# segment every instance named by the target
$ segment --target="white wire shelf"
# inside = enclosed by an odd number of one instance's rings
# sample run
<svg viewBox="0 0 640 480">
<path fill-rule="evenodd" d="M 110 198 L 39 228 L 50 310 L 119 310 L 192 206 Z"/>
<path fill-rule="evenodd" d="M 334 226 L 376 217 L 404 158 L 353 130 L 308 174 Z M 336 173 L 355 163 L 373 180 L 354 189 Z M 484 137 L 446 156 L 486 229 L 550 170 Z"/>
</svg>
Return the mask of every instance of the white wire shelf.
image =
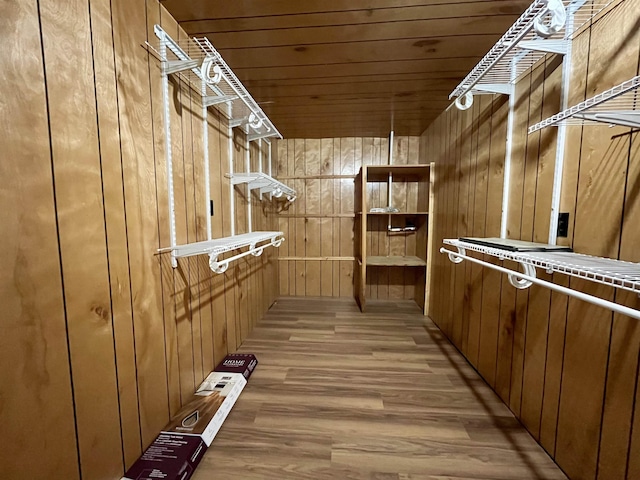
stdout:
<svg viewBox="0 0 640 480">
<path fill-rule="evenodd" d="M 220 54 L 206 37 L 194 38 L 179 42 L 170 37 L 159 25 L 154 25 L 154 31 L 159 40 L 159 45 L 156 51 L 163 64 L 165 73 L 179 75 L 195 90 L 202 95 L 204 106 L 218 106 L 223 113 L 229 118 L 232 126 L 251 127 L 253 132 L 248 136 L 250 140 L 272 137 L 283 138 L 278 130 L 224 60 Z"/>
<path fill-rule="evenodd" d="M 540 252 L 516 252 L 498 248 L 486 246 L 454 239 L 446 239 L 442 242 L 458 249 L 473 251 L 489 255 L 504 260 L 511 260 L 521 264 L 543 269 L 548 273 L 560 273 L 623 289 L 640 294 L 640 264 L 607 258 L 590 256 L 573 252 L 544 251 Z"/>
<path fill-rule="evenodd" d="M 271 246 L 279 247 L 285 239 L 283 232 L 271 231 L 259 231 L 199 242 L 160 249 L 157 251 L 162 252 L 172 251 L 175 258 L 207 254 L 210 258 L 209 264 L 212 270 L 216 273 L 221 273 L 225 272 L 231 262 L 248 255 L 259 256 L 263 253 L 264 248 Z M 217 258 L 222 254 L 236 250 L 242 249 L 247 247 L 250 248 L 248 250 L 224 259 Z"/>
<path fill-rule="evenodd" d="M 244 184 L 248 185 L 249 190 L 258 189 L 260 194 L 269 193 L 278 198 L 285 196 L 289 202 L 294 202 L 297 196 L 296 191 L 293 189 L 264 173 L 260 172 L 251 172 L 249 173 L 241 173 L 227 174 L 226 176 L 231 179 L 232 185 Z"/>
<path fill-rule="evenodd" d="M 604 124 L 625 126 L 635 128 L 640 128 L 640 79 L 640 75 L 629 80 L 587 100 L 542 121 L 528 128 L 529 134 L 549 126 L 568 125 L 600 125 Z"/>
<path fill-rule="evenodd" d="M 567 50 L 567 43 L 596 15 L 610 4 L 612 0 L 563 0 L 567 19 L 565 27 L 556 32 L 541 36 L 537 29 L 536 24 L 546 25 L 549 20 L 548 4 L 553 3 L 549 0 L 535 0 L 521 16 L 453 91 L 448 98 L 462 97 L 470 93 L 510 93 L 510 88 L 522 74 L 533 66 L 547 53 L 564 54 Z"/>
<path fill-rule="evenodd" d="M 640 311 L 602 298 L 544 280 L 536 278 L 536 268 L 543 268 L 549 273 L 560 273 L 627 290 L 636 293 L 640 293 L 640 264 L 568 252 L 518 252 L 452 239 L 444 239 L 443 243 L 456 247 L 458 252 L 440 248 L 440 252 L 447 254 L 450 260 L 456 264 L 466 260 L 507 274 L 510 284 L 519 289 L 524 289 L 536 284 L 627 316 L 640 320 Z M 502 260 L 511 260 L 520 263 L 525 273 L 516 271 L 466 255 L 467 249 L 496 257 Z"/>
</svg>

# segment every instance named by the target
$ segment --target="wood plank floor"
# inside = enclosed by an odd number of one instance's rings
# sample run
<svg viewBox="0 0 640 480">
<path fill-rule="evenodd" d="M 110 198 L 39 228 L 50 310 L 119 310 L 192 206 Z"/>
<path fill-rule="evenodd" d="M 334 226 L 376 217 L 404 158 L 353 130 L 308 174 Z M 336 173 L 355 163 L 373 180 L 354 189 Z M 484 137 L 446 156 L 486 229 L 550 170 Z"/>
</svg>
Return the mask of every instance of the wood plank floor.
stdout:
<svg viewBox="0 0 640 480">
<path fill-rule="evenodd" d="M 251 479 L 351 479 L 355 480 L 516 479 L 566 479 L 564 475 L 519 423 L 494 393 L 426 317 L 422 316 L 414 302 L 376 303 L 371 313 L 362 314 L 351 299 L 280 298 L 240 348 L 240 352 L 255 353 L 260 361 L 257 368 L 194 476 L 194 480 Z"/>
</svg>

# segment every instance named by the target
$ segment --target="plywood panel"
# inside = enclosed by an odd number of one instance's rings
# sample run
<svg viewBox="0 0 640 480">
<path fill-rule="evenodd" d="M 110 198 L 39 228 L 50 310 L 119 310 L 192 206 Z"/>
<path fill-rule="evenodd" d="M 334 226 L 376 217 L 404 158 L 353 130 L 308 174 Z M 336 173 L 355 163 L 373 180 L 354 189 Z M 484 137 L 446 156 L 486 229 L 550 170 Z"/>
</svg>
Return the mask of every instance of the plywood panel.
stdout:
<svg viewBox="0 0 640 480">
<path fill-rule="evenodd" d="M 243 3 L 225 5 L 225 9 L 221 12 L 224 17 L 234 17 L 243 18 L 255 16 L 305 14 L 323 13 L 327 11 L 326 4 L 320 0 L 314 0 L 302 5 L 292 4 L 285 0 L 277 0 L 268 5 L 257 5 L 248 10 Z M 187 5 L 181 4 L 175 6 L 180 8 L 175 10 L 174 14 L 180 21 L 198 18 L 197 12 L 203 10 L 204 0 L 200 0 Z M 386 0 L 375 5 L 379 9 L 399 9 L 436 4 L 433 0 L 427 2 L 416 0 Z M 369 4 L 355 4 L 346 0 L 338 0 L 332 4 L 332 11 L 338 12 L 342 15 L 347 15 L 351 12 L 365 10 L 365 13 L 369 12 L 374 13 Z M 460 0 L 452 0 L 450 4 L 467 3 Z"/>
<path fill-rule="evenodd" d="M 636 387 L 634 411 L 632 429 L 632 433 L 630 441 L 627 469 L 627 478 L 632 478 L 637 477 L 640 473 L 640 404 L 640 397 L 639 393 L 640 389 L 640 383 L 636 382 Z M 640 359 L 638 363 L 638 368 L 636 372 L 636 377 L 637 379 L 640 372 Z"/>
<path fill-rule="evenodd" d="M 525 343 L 525 353 L 523 375 L 523 390 L 528 392 L 521 400 L 522 420 L 534 437 L 539 439 L 541 419 L 549 326 L 548 314 L 550 307 L 551 293 L 548 289 L 531 287 L 529 297 Z M 536 178 L 535 209 L 533 232 L 533 241 L 547 243 L 549 227 L 549 213 L 551 209 L 551 199 L 556 148 L 554 132 L 547 129 L 540 134 L 539 143 L 539 154 Z M 560 104 L 561 64 L 557 59 L 549 59 L 545 64 L 544 93 L 541 112 L 541 118 L 547 118 L 557 112 Z M 542 272 L 539 277 L 548 281 L 552 279 Z"/>
<path fill-rule="evenodd" d="M 482 96 L 478 101 L 478 124 L 476 159 L 475 186 L 475 191 L 473 207 L 473 234 L 476 238 L 485 236 L 486 206 L 488 178 L 489 174 L 491 124 L 487 121 L 491 115 L 491 97 Z M 479 352 L 480 332 L 480 316 L 482 305 L 482 288 L 483 272 L 481 266 L 475 264 L 471 267 L 470 318 L 468 336 L 468 352 L 469 358 L 473 365 L 477 365 Z"/>
<path fill-rule="evenodd" d="M 189 141 L 185 139 L 183 119 L 189 115 L 188 111 L 190 99 L 188 88 L 180 77 L 169 76 L 169 116 L 173 165 L 172 174 L 174 189 L 175 227 L 176 241 L 178 245 L 189 243 L 189 218 L 187 207 L 186 163 L 191 161 L 191 146 Z M 178 365 L 181 400 L 188 398 L 195 389 L 193 339 L 191 311 L 191 303 L 189 270 L 189 258 L 180 258 L 178 262 L 178 268 L 173 270 L 173 295 L 177 333 Z M 179 38 L 179 28 L 176 22 L 165 9 L 161 9 L 160 15 L 161 25 L 172 38 Z"/>
<path fill-rule="evenodd" d="M 118 474 L 123 466 L 122 446 L 119 424 L 118 393 L 114 358 L 113 330 L 105 232 L 103 197 L 91 194 L 101 190 L 101 177 L 94 78 L 91 74 L 75 80 L 73 89 L 67 88 L 73 71 L 58 68 L 71 55 L 75 60 L 75 66 L 82 71 L 93 72 L 89 12 L 87 3 L 73 2 L 66 5 L 64 11 L 45 1 L 40 6 L 45 71 L 57 73 L 47 77 L 47 90 L 56 203 L 62 274 L 65 287 L 65 304 L 74 395 L 81 475 L 91 478 L 106 478 Z M 73 142 L 77 138 L 84 138 L 85 142 Z M 64 51 L 58 47 L 61 43 L 66 45 Z"/>
<path fill-rule="evenodd" d="M 595 479 L 598 448 L 601 437 L 601 418 L 604 399 L 606 375 L 612 328 L 612 316 L 610 312 L 588 306 L 581 306 L 570 300 L 567 322 L 567 335 L 558 425 L 557 450 L 558 463 L 570 474 Z M 619 241 L 611 242 L 611 233 L 619 231 L 624 201 L 624 187 L 630 144 L 622 137 L 615 137 L 616 129 L 621 133 L 626 129 L 619 128 L 612 130 L 597 129 L 583 137 L 576 210 L 576 223 L 574 233 L 574 248 L 578 251 L 603 256 L 617 256 Z M 621 40 L 637 35 L 634 18 L 620 8 L 593 27 L 593 35 L 599 39 L 590 43 L 590 62 L 611 62 L 611 56 L 621 60 L 621 64 L 609 64 L 607 69 L 599 72 L 590 72 L 587 82 L 587 95 L 609 88 L 637 72 L 638 42 L 619 44 L 604 39 L 604 33 L 615 25 Z M 581 429 L 580 439 L 570 438 L 576 435 L 578 414 L 590 427 Z M 569 398 L 585 396 L 579 408 L 569 409 Z M 600 297 L 611 298 L 612 292 L 599 288 Z M 591 218 L 600 218 L 597 228 Z"/>
<path fill-rule="evenodd" d="M 531 294 L 531 289 L 516 292 L 516 304 L 513 340 L 511 374 L 511 388 L 509 402 L 510 408 L 519 415 L 521 411 L 525 360 L 526 339 L 528 322 L 528 307 Z M 533 240 L 535 209 L 526 207 L 536 200 L 536 193 L 540 140 L 540 131 L 526 137 L 524 157 L 522 189 L 520 195 L 520 230 L 519 237 L 524 240 Z M 532 124 L 542 119 L 542 107 L 544 87 L 544 63 L 535 67 L 528 78 L 529 90 L 526 100 L 528 104 L 528 124 Z"/>
<path fill-rule="evenodd" d="M 324 256 L 333 255 L 334 222 L 332 218 L 324 218 L 320 220 L 320 254 Z M 320 180 L 321 206 L 321 214 L 325 215 L 329 215 L 333 214 L 335 205 L 333 184 L 336 180 Z M 334 143 L 335 139 L 321 139 L 320 166 L 320 173 L 323 175 L 328 175 L 333 173 L 333 157 Z M 333 296 L 333 262 L 321 262 L 321 272 L 320 276 L 322 296 Z"/>
<path fill-rule="evenodd" d="M 204 377 L 214 368 L 213 339 L 213 323 L 211 307 L 211 287 L 210 280 L 211 276 L 207 256 L 199 256 L 194 259 L 195 283 L 193 287 L 197 310 L 199 314 L 200 328 L 201 368 L 200 372 L 201 378 L 196 373 L 196 383 L 200 383 Z M 208 239 L 207 225 L 206 221 L 207 217 L 212 219 L 209 203 L 206 198 L 204 155 L 204 134 L 208 135 L 208 120 L 203 119 L 202 111 L 198 109 L 199 105 L 192 99 L 194 114 L 192 119 L 193 153 L 194 164 L 193 179 L 195 190 L 194 196 L 196 240 L 203 241 Z M 217 138 L 208 138 L 213 144 L 213 148 L 218 149 Z M 214 207 L 221 204 L 219 202 L 214 202 Z M 220 190 L 219 186 L 216 191 Z"/>
<path fill-rule="evenodd" d="M 638 379 L 638 353 L 640 349 L 640 330 L 637 322 L 632 319 L 615 314 L 611 334 L 611 353 L 608 362 L 600 448 L 598 460 L 598 477 L 615 479 L 634 478 L 626 474 L 626 466 L 631 460 L 633 453 L 628 447 L 633 418 L 635 391 L 634 387 Z M 640 255 L 637 244 L 632 238 L 637 238 L 634 226 L 640 213 L 636 199 L 638 188 L 638 163 L 630 162 L 624 202 L 624 212 L 620 243 L 620 259 L 636 262 Z M 615 301 L 636 309 L 640 308 L 637 295 L 629 294 L 620 291 L 615 294 Z M 630 154 L 628 159 L 638 158 L 639 144 L 636 133 L 628 136 Z"/>
<path fill-rule="evenodd" d="M 96 99 L 96 107 L 104 207 L 105 231 L 107 246 L 115 356 L 124 466 L 132 464 L 141 453 L 140 419 L 136 375 L 134 334 L 133 330 L 125 208 L 122 178 L 122 167 L 119 143 L 120 132 L 118 120 L 116 82 L 110 2 L 95 0 L 91 4 L 91 20 Z"/>
<path fill-rule="evenodd" d="M 457 159 L 457 147 L 458 143 L 457 124 L 455 121 L 456 113 L 449 110 L 444 118 L 446 131 L 453 133 L 446 136 L 443 140 L 443 146 L 442 154 L 449 159 L 445 172 L 446 178 L 445 182 L 446 192 L 444 202 L 445 207 L 451 214 L 447 216 L 444 222 L 444 230 L 447 237 L 452 235 L 453 225 L 456 218 L 456 207 L 454 199 L 457 188 L 455 180 L 455 167 Z M 451 330 L 453 310 L 453 303 L 449 301 L 443 312 L 443 316 L 442 329 L 445 334 L 451 335 Z M 452 265 L 444 270 L 443 281 L 451 290 L 454 274 Z"/>
<path fill-rule="evenodd" d="M 508 99 L 502 96 L 498 96 L 493 98 L 492 107 L 489 170 L 488 174 L 485 229 L 485 235 L 489 237 L 500 237 L 505 155 L 506 147 L 504 140 L 507 132 L 507 119 L 509 106 Z M 495 388 L 496 382 L 497 358 L 500 312 L 502 278 L 499 272 L 486 268 L 483 273 L 482 310 L 478 369 L 490 385 Z M 499 263 L 497 259 L 488 257 L 490 263 Z"/>
<path fill-rule="evenodd" d="M 467 206 L 467 215 L 469 223 L 469 233 L 474 235 L 474 214 L 476 190 L 476 181 L 478 168 L 477 163 L 478 136 L 479 130 L 479 118 L 480 106 L 478 102 L 472 107 L 471 112 L 473 118 L 470 139 L 471 144 L 470 155 L 470 163 L 469 200 Z M 465 283 L 464 304 L 462 322 L 462 351 L 468 351 L 470 326 L 472 319 L 471 315 L 472 279 L 472 265 L 467 262 L 464 264 L 465 274 Z M 437 235 L 438 240 L 444 234 L 440 230 Z M 442 158 L 436 157 L 436 162 L 443 162 Z M 443 205 L 440 198 L 437 201 L 438 205 Z M 440 294 L 440 302 L 443 303 L 442 292 Z M 438 189 L 438 182 L 436 182 L 436 189 Z M 444 268 L 450 268 L 447 264 Z"/>
<path fill-rule="evenodd" d="M 193 6 L 170 1 L 166 3 L 189 33 L 208 36 L 227 59 L 287 137 L 302 138 L 385 136 L 391 128 L 399 135 L 419 135 L 448 104 L 446 94 L 529 4 L 522 0 L 483 1 L 418 4 L 352 4 L 346 10 L 333 3 L 322 6 L 306 3 L 297 7 L 270 4 L 268 8 L 258 8 L 252 3 L 242 7 L 213 4 Z M 424 111 L 403 112 L 397 108 L 404 99 L 424 99 Z M 328 102 L 346 107 L 346 115 L 320 114 L 318 109 Z M 435 78 L 441 85 L 435 90 L 427 82 Z M 304 118 L 294 118 L 301 112 Z"/>
<path fill-rule="evenodd" d="M 487 15 L 497 15 L 511 12 L 516 13 L 525 9 L 530 4 L 521 1 L 519 7 L 516 2 L 498 0 L 490 3 L 481 1 L 447 4 L 431 4 L 423 5 L 417 4 L 403 7 L 377 5 L 373 8 L 364 9 L 358 8 L 346 11 L 319 11 L 312 13 L 289 13 L 285 15 L 276 15 L 271 11 L 269 15 L 261 16 L 246 16 L 244 11 L 240 17 L 229 17 L 222 19 L 196 19 L 183 21 L 182 25 L 188 32 L 209 32 L 232 33 L 242 30 L 283 29 L 298 27 L 318 27 L 335 25 L 344 26 L 358 24 L 379 24 L 383 22 L 399 22 L 425 18 L 436 19 L 444 19 L 454 17 L 475 17 Z"/>
<path fill-rule="evenodd" d="M 350 59 L 357 58 L 362 62 L 394 60 L 417 60 L 451 58 L 464 47 L 466 56 L 480 56 L 486 53 L 489 38 L 495 38 L 495 33 L 452 37 L 433 37 L 422 42 L 411 39 L 395 39 L 384 42 L 368 41 L 349 43 L 337 50 L 334 45 L 324 43 L 297 50 L 289 46 L 278 46 L 272 47 L 263 45 L 240 49 L 222 49 L 221 53 L 228 63 L 235 65 L 237 69 L 266 67 L 312 65 L 317 64 L 317 57 L 326 57 L 329 53 L 333 63 L 340 64 L 348 64 Z"/>
<path fill-rule="evenodd" d="M 155 166 L 158 230 L 159 247 L 167 247 L 171 244 L 169 221 L 168 191 L 166 187 L 168 179 L 164 133 L 164 103 L 162 95 L 162 84 L 160 64 L 152 58 L 148 58 L 148 75 L 150 87 L 150 105 L 152 117 Z M 173 271 L 168 253 L 160 256 L 160 279 L 162 291 L 162 309 L 164 332 L 165 355 L 169 411 L 170 417 L 177 412 L 181 405 L 180 378 L 178 362 L 178 343 L 176 323 L 176 311 L 174 307 L 174 288 Z M 160 17 L 161 7 L 156 2 L 147 2 L 147 10 L 146 14 L 148 39 L 153 35 L 153 26 L 160 23 Z"/>
<path fill-rule="evenodd" d="M 148 163 L 153 157 L 153 145 L 149 127 L 151 115 L 149 95 L 149 81 L 148 54 L 139 48 L 139 38 L 135 32 L 146 30 L 145 7 L 143 3 L 114 1 L 112 7 L 118 88 L 119 119 L 121 128 L 121 145 L 129 250 L 131 281 L 131 292 L 133 303 L 139 402 L 143 447 L 149 444 L 168 420 L 169 414 L 167 402 L 157 402 L 157 398 L 167 398 L 167 374 L 165 360 L 164 332 L 159 267 L 153 253 L 159 248 L 157 217 L 142 213 L 155 210 L 157 204 L 155 180 L 146 173 L 154 168 Z"/>
<path fill-rule="evenodd" d="M 320 175 L 321 171 L 320 157 L 321 155 L 321 140 L 305 140 L 305 160 L 304 175 L 309 176 Z M 305 238 L 306 250 L 305 255 L 312 257 L 320 255 L 321 240 L 320 233 L 320 219 L 314 218 L 310 218 L 306 219 Z M 321 180 L 317 179 L 310 179 L 305 181 L 306 185 L 305 194 L 306 214 L 319 214 L 321 211 Z M 320 262 L 314 261 L 307 261 L 305 267 L 305 294 L 311 296 L 320 296 L 321 290 Z"/>
<path fill-rule="evenodd" d="M 3 146 L 6 158 L 0 165 L 0 217 L 3 226 L 4 238 L 0 256 L 5 267 L 1 276 L 0 301 L 3 306 L 3 334 L 0 338 L 0 363 L 13 366 L 0 370 L 0 388 L 4 393 L 2 411 L 4 435 L 18 440 L 5 443 L 0 459 L 8 478 L 45 478 L 52 470 L 70 479 L 79 479 L 73 403 L 66 332 L 66 322 L 57 234 L 43 60 L 41 53 L 40 32 L 36 2 L 4 2 L 1 8 L 0 28 L 6 40 L 22 51 L 38 52 L 32 55 L 15 55 L 10 48 L 0 49 L 1 83 L 15 92 L 1 98 L 0 123 L 5 136 Z M 29 441 L 24 435 L 25 431 L 40 431 L 40 435 Z M 28 412 L 41 412 L 36 417 Z M 33 455 L 37 455 L 38 462 L 32 461 Z"/>
<path fill-rule="evenodd" d="M 3 163 L 3 179 L 12 179 L 2 189 L 5 264 L 9 269 L 2 288 L 6 316 L 2 344 L 5 359 L 17 367 L 2 374 L 4 413 L 17 423 L 5 422 L 6 433 L 14 439 L 2 453 L 3 472 L 11 478 L 49 478 L 53 472 L 66 478 L 119 478 L 180 406 L 182 393 L 192 395 L 194 386 L 227 352 L 227 325 L 237 325 L 235 290 L 239 280 L 252 327 L 277 294 L 265 286 L 264 272 L 270 269 L 269 278 L 277 277 L 266 257 L 251 263 L 246 275 L 212 276 L 206 255 L 181 262 L 181 268 L 173 270 L 168 253 L 158 254 L 156 249 L 169 246 L 169 218 L 161 78 L 158 60 L 141 47 L 146 32 L 150 44 L 156 43 L 151 27 L 161 21 L 179 37 L 176 24 L 154 0 L 130 2 L 95 0 L 89 3 L 3 5 L 0 27 L 21 55 L 10 49 L 4 59 L 3 83 L 15 91 L 5 96 L 0 121 L 9 137 L 4 146 L 11 159 Z M 196 94 L 173 78 L 171 103 L 179 241 L 205 240 L 207 208 L 204 186 L 202 111 Z M 229 195 L 221 196 L 222 162 L 228 165 L 218 117 L 212 110 L 209 124 L 212 181 L 216 213 L 212 220 L 216 237 L 230 231 Z M 273 226 L 272 211 L 262 208 L 255 198 L 254 223 L 262 228 Z M 78 78 L 70 64 L 87 74 Z M 233 350 L 239 344 L 234 331 Z M 231 298 L 228 313 L 224 299 Z M 25 411 L 40 413 L 25 417 Z"/>
<path fill-rule="evenodd" d="M 482 364 L 485 337 L 491 344 L 497 339 L 496 390 L 522 422 L 572 478 L 633 478 L 635 434 L 632 425 L 636 423 L 638 347 L 637 331 L 626 319 L 606 311 L 539 288 L 516 292 L 502 277 L 498 330 L 483 320 L 494 318 L 490 305 L 483 303 L 480 310 L 462 306 L 460 329 L 480 319 L 480 359 Z M 562 242 L 572 245 L 576 251 L 622 259 L 622 245 L 626 245 L 627 258 L 634 262 L 636 253 L 624 239 L 633 237 L 633 204 L 628 194 L 636 178 L 633 142 L 628 130 L 602 127 L 569 128 L 561 210 L 571 212 L 570 237 Z M 527 136 L 525 127 L 558 111 L 559 59 L 550 57 L 516 86 L 516 116 L 508 226 L 508 237 L 546 241 L 549 226 L 550 188 L 555 151 L 555 129 Z M 638 69 L 637 10 L 630 2 L 623 2 L 575 40 L 570 105 L 598 93 L 637 74 Z M 439 177 L 465 186 L 465 165 L 458 158 L 455 138 L 461 133 L 442 115 L 423 135 L 421 156 L 434 151 Z M 448 265 L 437 260 L 434 271 L 434 317 L 440 326 L 456 343 L 456 329 L 451 330 L 452 311 L 448 304 L 457 301 L 455 283 L 448 282 Z M 464 216 L 460 214 L 460 199 L 454 204 L 448 201 L 451 185 L 437 186 L 436 246 L 452 227 L 450 216 L 455 216 L 457 231 L 464 231 Z M 494 125 L 496 112 L 481 120 L 476 105 L 468 111 L 474 119 L 468 136 L 477 162 L 488 142 L 479 135 L 483 123 Z M 613 298 L 613 291 L 556 275 L 553 279 L 538 271 L 540 277 L 606 298 Z M 471 173 L 468 208 L 477 203 L 482 173 L 480 163 Z M 470 276 L 462 283 L 464 305 L 473 299 L 474 284 Z M 461 350 L 473 362 L 475 350 L 462 336 Z M 637 298 L 616 292 L 615 300 L 636 306 Z M 480 369 L 487 381 L 492 382 L 491 367 Z"/>
<path fill-rule="evenodd" d="M 230 143 L 232 139 L 232 133 L 220 114 L 214 110 L 209 112 L 209 139 L 211 152 L 210 160 L 214 202 L 217 202 L 218 208 L 214 203 L 215 213 L 212 224 L 213 230 L 213 238 L 231 235 L 231 230 L 234 220 L 231 210 L 230 197 L 234 194 L 230 182 L 225 176 L 230 170 Z M 235 326 L 237 319 L 237 286 L 233 280 L 231 273 L 226 271 L 224 275 L 211 275 L 211 291 L 212 301 L 214 365 L 218 364 L 228 352 L 235 350 L 228 341 L 228 324 Z M 218 149 L 213 148 L 217 143 Z"/>
<path fill-rule="evenodd" d="M 378 28 L 373 28 L 365 22 L 350 25 L 351 28 L 345 28 L 344 23 L 335 25 L 282 28 L 264 30 L 215 32 L 204 21 L 194 27 L 187 25 L 191 34 L 210 34 L 214 43 L 219 50 L 249 48 L 256 45 L 270 46 L 313 45 L 332 43 L 347 43 L 351 42 L 393 40 L 405 37 L 417 39 L 431 38 L 446 35 L 462 27 L 466 36 L 482 34 L 501 34 L 510 27 L 512 22 L 510 16 L 496 19 L 490 16 L 467 16 L 465 11 L 463 18 L 451 18 L 415 17 L 410 20 L 380 23 Z M 429 14 L 428 9 L 415 14 Z"/>
</svg>

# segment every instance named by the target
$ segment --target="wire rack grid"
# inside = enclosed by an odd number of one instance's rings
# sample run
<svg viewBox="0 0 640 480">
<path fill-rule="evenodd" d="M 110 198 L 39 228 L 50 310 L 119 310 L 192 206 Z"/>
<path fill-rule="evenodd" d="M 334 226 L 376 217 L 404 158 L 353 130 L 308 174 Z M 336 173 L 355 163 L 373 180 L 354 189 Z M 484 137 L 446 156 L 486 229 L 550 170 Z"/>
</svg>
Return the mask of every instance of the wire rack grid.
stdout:
<svg viewBox="0 0 640 480">
<path fill-rule="evenodd" d="M 560 273 L 623 289 L 629 291 L 640 294 L 640 264 L 636 263 L 570 252 L 515 252 L 498 248 L 480 245 L 455 239 L 444 239 L 443 243 L 459 248 L 489 255 L 504 260 L 509 260 L 543 269 L 549 273 Z"/>
<path fill-rule="evenodd" d="M 541 51 L 517 48 L 521 42 L 542 40 L 549 46 L 553 41 L 557 45 L 563 41 L 572 39 L 600 12 L 608 6 L 612 0 L 563 0 L 567 14 L 567 25 L 563 30 L 544 39 L 537 34 L 534 28 L 534 23 L 538 17 L 545 15 L 547 0 L 535 0 L 493 47 L 454 90 L 450 95 L 449 99 L 462 96 L 471 91 L 475 85 L 481 82 L 485 84 L 513 84 L 523 74 L 536 64 L 547 52 Z"/>
<path fill-rule="evenodd" d="M 278 130 L 225 61 L 221 55 L 206 37 L 198 38 L 194 37 L 177 41 L 173 39 L 160 27 L 156 26 L 155 31 L 160 43 L 164 40 L 167 41 L 166 58 L 159 58 L 164 61 L 187 60 L 198 60 L 200 65 L 206 59 L 212 59 L 222 71 L 222 77 L 219 83 L 215 85 L 205 83 L 199 66 L 188 70 L 184 70 L 178 73 L 181 77 L 190 87 L 201 95 L 206 96 L 210 93 L 214 96 L 232 98 L 228 102 L 218 105 L 221 112 L 231 119 L 248 119 L 252 113 L 260 122 L 260 127 L 253 129 L 258 134 L 273 136 L 283 138 Z M 231 105 L 228 110 L 224 108 L 225 103 Z M 162 51 L 159 47 L 156 51 Z"/>
<path fill-rule="evenodd" d="M 173 247 L 176 257 L 185 257 L 204 254 L 213 255 L 218 255 L 235 250 L 247 247 L 258 246 L 261 242 L 275 241 L 279 238 L 283 238 L 283 232 L 273 231 L 260 231 L 226 237 L 184 245 L 180 245 Z"/>
<path fill-rule="evenodd" d="M 542 121 L 528 128 L 530 134 L 536 131 L 549 126 L 557 126 L 562 124 L 571 125 L 595 125 L 605 123 L 611 125 L 621 125 L 640 129 L 640 81 L 640 75 L 629 80 Z"/>
<path fill-rule="evenodd" d="M 266 174 L 261 172 L 251 172 L 249 173 L 236 173 L 226 175 L 230 178 L 233 185 L 245 183 L 248 184 L 250 189 L 260 188 L 261 193 L 276 193 L 277 196 L 283 195 L 289 198 L 296 198 L 297 195 L 294 189 Z"/>
</svg>

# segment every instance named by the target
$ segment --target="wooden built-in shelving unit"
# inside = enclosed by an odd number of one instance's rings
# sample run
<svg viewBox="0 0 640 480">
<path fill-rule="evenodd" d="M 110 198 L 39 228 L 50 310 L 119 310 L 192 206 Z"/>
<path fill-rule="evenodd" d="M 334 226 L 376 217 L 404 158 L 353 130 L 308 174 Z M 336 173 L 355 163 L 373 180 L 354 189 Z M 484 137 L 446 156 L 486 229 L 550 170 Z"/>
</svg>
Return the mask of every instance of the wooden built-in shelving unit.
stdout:
<svg viewBox="0 0 640 480">
<path fill-rule="evenodd" d="M 355 249 L 358 262 L 355 278 L 355 296 L 362 310 L 365 310 L 366 300 L 368 269 L 390 267 L 409 268 L 415 270 L 409 275 L 403 278 L 414 278 L 415 290 L 413 298 L 424 312 L 426 306 L 429 263 L 427 246 L 429 237 L 432 202 L 430 198 L 432 191 L 432 165 L 385 165 L 363 166 L 355 180 L 355 208 L 357 212 L 355 230 Z M 381 235 L 406 237 L 404 241 L 396 242 L 385 251 L 375 251 L 373 237 Z M 380 196 L 371 193 L 380 187 L 387 188 L 386 205 L 380 205 Z M 384 217 L 388 217 L 388 222 L 383 226 Z M 379 211 L 388 207 L 391 211 Z M 390 245 L 390 241 L 383 244 Z"/>
</svg>

